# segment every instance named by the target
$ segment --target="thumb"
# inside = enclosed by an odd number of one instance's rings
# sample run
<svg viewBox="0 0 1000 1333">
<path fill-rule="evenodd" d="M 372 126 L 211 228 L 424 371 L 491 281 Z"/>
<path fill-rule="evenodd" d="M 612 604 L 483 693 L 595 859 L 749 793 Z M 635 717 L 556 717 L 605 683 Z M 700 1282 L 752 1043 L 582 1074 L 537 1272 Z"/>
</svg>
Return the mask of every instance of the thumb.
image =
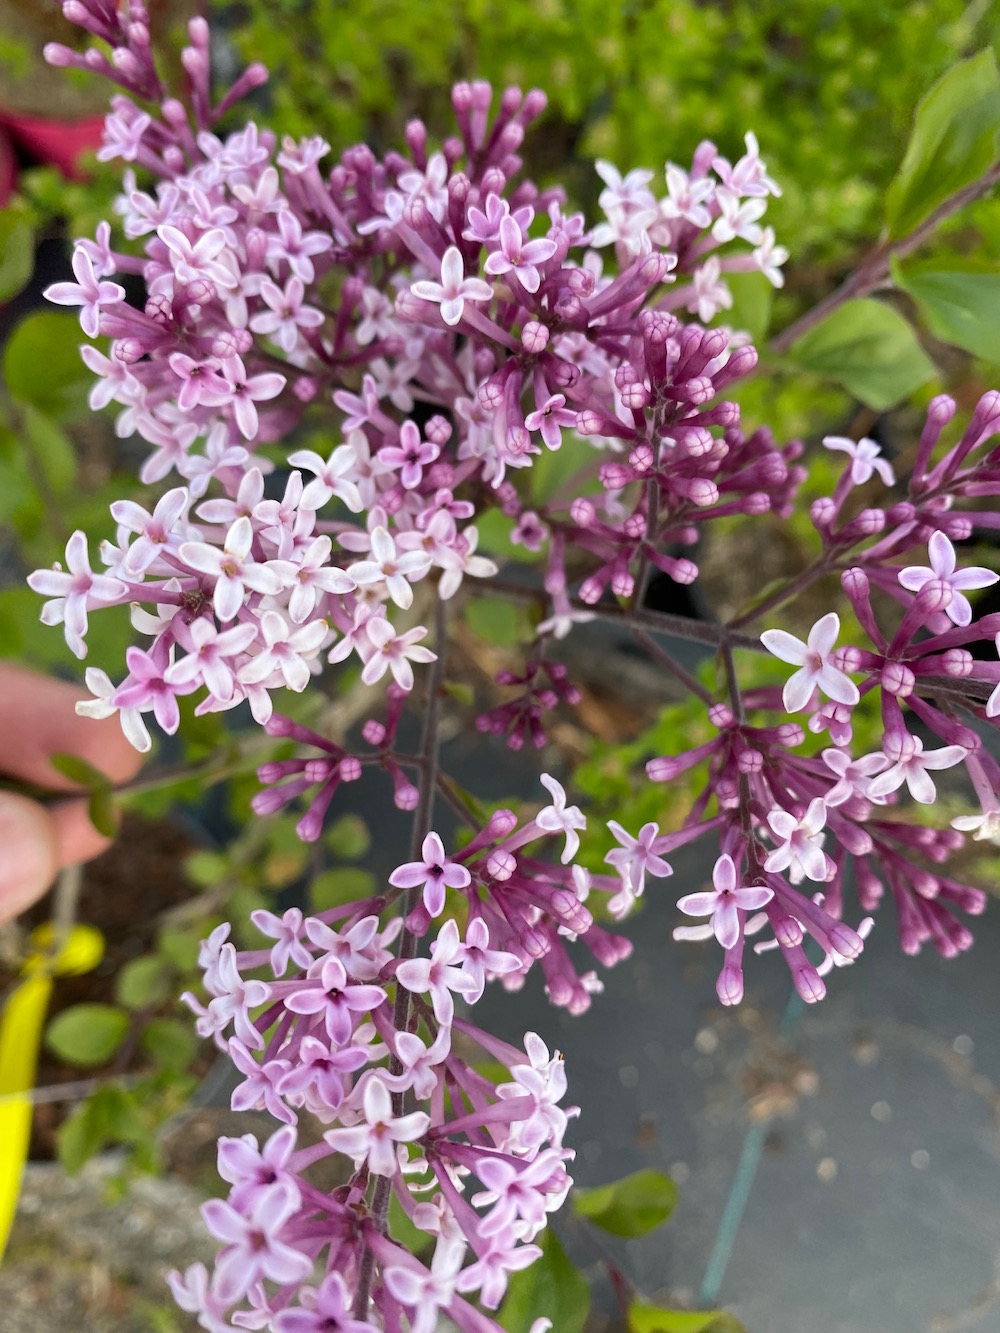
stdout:
<svg viewBox="0 0 1000 1333">
<path fill-rule="evenodd" d="M 59 866 L 56 828 L 51 818 L 41 805 L 20 794 L 0 791 L 0 922 L 6 921 L 22 912 L 44 894 L 54 881 Z"/>
</svg>

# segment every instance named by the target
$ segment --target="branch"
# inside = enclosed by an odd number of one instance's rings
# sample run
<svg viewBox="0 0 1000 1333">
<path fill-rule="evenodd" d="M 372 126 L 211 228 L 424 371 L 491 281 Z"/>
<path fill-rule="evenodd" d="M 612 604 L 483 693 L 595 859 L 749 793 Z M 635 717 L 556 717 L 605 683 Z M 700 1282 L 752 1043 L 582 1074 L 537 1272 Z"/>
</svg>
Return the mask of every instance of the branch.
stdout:
<svg viewBox="0 0 1000 1333">
<path fill-rule="evenodd" d="M 770 341 L 769 350 L 776 355 L 786 354 L 796 341 L 834 311 L 849 300 L 867 295 L 882 286 L 890 276 L 892 259 L 904 257 L 919 247 L 946 219 L 989 192 L 1000 180 L 1000 160 L 981 177 L 943 202 L 913 232 L 895 242 L 882 241 L 862 264 L 840 286 Z"/>
<path fill-rule="evenodd" d="M 633 630 L 637 627 L 692 642 L 717 650 L 728 643 L 732 647 L 761 652 L 766 651 L 756 636 L 742 633 L 717 622 L 696 620 L 690 617 L 630 608 L 625 609 L 605 603 L 590 606 L 578 599 L 570 598 L 571 609 L 587 612 L 595 619 Z M 504 598 L 526 604 L 542 600 L 545 594 L 539 589 L 510 583 L 494 577 L 488 586 Z"/>
</svg>

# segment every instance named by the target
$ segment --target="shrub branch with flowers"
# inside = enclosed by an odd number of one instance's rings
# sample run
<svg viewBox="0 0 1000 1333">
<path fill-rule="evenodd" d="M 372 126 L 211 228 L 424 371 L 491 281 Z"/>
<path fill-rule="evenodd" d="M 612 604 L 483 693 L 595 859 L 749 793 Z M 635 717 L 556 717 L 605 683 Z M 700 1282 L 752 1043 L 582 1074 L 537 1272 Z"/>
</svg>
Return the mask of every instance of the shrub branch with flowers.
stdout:
<svg viewBox="0 0 1000 1333">
<path fill-rule="evenodd" d="M 186 694 L 203 714 L 247 705 L 257 726 L 296 750 L 260 765 L 257 815 L 298 807 L 300 839 L 320 838 L 341 784 L 389 777 L 395 806 L 413 813 L 412 847 L 377 895 L 315 914 L 254 912 L 263 946 L 239 951 L 221 924 L 201 948 L 207 1004 L 189 994 L 199 1032 L 225 1050 L 242 1076 L 232 1106 L 266 1109 L 284 1125 L 261 1147 L 253 1137 L 220 1140 L 219 1169 L 232 1191 L 203 1212 L 222 1248 L 212 1274 L 199 1265 L 170 1279 L 176 1300 L 209 1330 L 433 1330 L 442 1311 L 465 1333 L 487 1333 L 512 1275 L 535 1261 L 546 1222 L 571 1188 L 564 1062 L 533 1032 L 514 1048 L 463 1016 L 491 981 L 517 988 L 537 963 L 551 1002 L 581 1014 L 631 944 L 614 929 L 680 846 L 703 840 L 715 862 L 711 890 L 679 895 L 677 938 L 713 941 L 722 951 L 717 993 L 725 1005 L 741 1001 L 745 952 L 779 951 L 803 1000 L 822 1000 L 829 971 L 857 958 L 887 891 L 906 953 L 928 942 L 949 958 L 968 947 L 985 895 L 947 870 L 965 832 L 984 839 L 1000 832 L 1000 770 L 980 734 L 1000 713 L 1000 667 L 975 651 L 1000 636 L 1000 615 L 977 616 L 967 594 L 997 582 L 996 572 L 960 563 L 955 544 L 1000 521 L 984 504 L 1000 492 L 1000 393 L 986 393 L 963 429 L 941 441 L 957 409 L 944 394 L 932 400 L 904 493 L 874 441 L 826 437 L 844 466 L 832 494 L 811 502 L 816 559 L 726 624 L 649 610 L 645 598 L 654 575 L 690 585 L 709 526 L 731 517 L 791 523 L 807 472 L 802 445 L 745 423 L 729 394 L 754 372 L 758 355 L 744 335 L 708 324 L 732 304 L 726 275 L 758 271 L 780 287 L 786 251 L 763 221 L 772 181 L 751 132 L 735 163 L 703 141 L 687 168 L 667 163 L 664 194 L 652 172 L 600 164 L 602 219 L 591 226 L 560 194 L 522 179 L 519 147 L 545 96 L 460 83 L 452 93 L 457 132 L 434 149 L 421 122 L 408 125 L 406 153 L 351 148 L 334 163 L 322 138 L 279 141 L 253 123 L 220 138 L 219 121 L 267 76 L 254 64 L 213 103 L 206 23 L 190 24 L 183 102 L 160 82 L 143 5 L 69 0 L 64 13 L 105 46 L 81 54 L 52 45 L 49 62 L 103 72 L 118 84 L 102 153 L 129 163 L 116 224 L 75 245 L 74 280 L 49 287 L 49 300 L 79 309 L 91 372 L 93 408 L 116 404 L 118 435 L 144 440 L 147 505 L 117 500 L 96 573 L 82 531 L 70 537 L 62 564 L 30 575 L 43 615 L 84 659 L 90 614 L 129 605 L 136 636 L 119 679 L 88 669 L 87 715 L 115 715 L 138 750 L 151 748 L 149 723 L 174 734 Z M 576 623 L 600 617 L 631 628 L 660 668 L 701 707 L 710 739 L 647 763 L 652 784 L 700 773 L 679 828 L 607 826 L 616 843 L 598 874 L 577 859 L 586 817 L 545 774 L 546 804 L 527 821 L 505 808 L 479 821 L 464 846 L 447 846 L 437 832 L 439 801 L 470 823 L 476 807 L 440 769 L 438 719 L 449 652 L 448 608 L 468 580 L 542 608 L 523 668 L 497 677 L 516 694 L 477 721 L 515 750 L 545 744 L 545 714 L 580 697 L 559 649 Z M 380 686 L 356 744 L 284 716 L 281 696 L 310 690 L 327 666 L 357 662 L 365 686 Z M 830 610 L 801 639 L 770 623 L 775 613 L 817 583 L 842 590 L 851 630 Z M 534 561 L 538 582 L 506 582 L 479 546 L 479 524 L 491 513 Z M 914 817 L 937 800 L 936 773 L 965 772 L 981 810 L 942 827 Z M 555 450 L 572 456 L 558 499 L 532 505 L 521 479 Z M 682 665 L 654 634 L 707 646 L 721 665 L 718 692 Z M 415 754 L 399 747 L 400 724 L 411 694 L 423 699 L 423 738 Z M 392 1200 L 434 1251 L 426 1264 L 388 1226 Z M 320 1190 L 309 1169 L 326 1156 L 344 1159 L 343 1185 Z M 878 717 L 878 749 L 853 745 L 855 709 Z M 329 449 L 277 448 L 303 426 L 325 432 Z M 324 1123 L 319 1144 L 298 1146 L 300 1112 Z M 784 684 L 759 684 L 761 659 L 786 664 Z M 810 754 L 804 725 L 826 745 Z"/>
</svg>

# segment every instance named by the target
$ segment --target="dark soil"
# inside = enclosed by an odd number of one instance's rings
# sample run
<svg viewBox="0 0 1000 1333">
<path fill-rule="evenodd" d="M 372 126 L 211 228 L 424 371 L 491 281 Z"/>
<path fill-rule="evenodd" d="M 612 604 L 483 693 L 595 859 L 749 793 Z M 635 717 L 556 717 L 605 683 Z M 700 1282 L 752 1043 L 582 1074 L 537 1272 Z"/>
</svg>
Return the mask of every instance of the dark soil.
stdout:
<svg viewBox="0 0 1000 1333">
<path fill-rule="evenodd" d="M 125 817 L 118 839 L 106 852 L 85 867 L 76 920 L 100 929 L 105 941 L 105 954 L 95 971 L 76 977 L 59 977 L 55 984 L 48 1016 L 82 1002 L 114 1003 L 115 976 L 126 963 L 147 951 L 153 943 L 161 914 L 197 892 L 183 874 L 183 858 L 196 848 L 192 837 L 175 823 L 149 821 L 131 815 Z M 62 1062 L 43 1046 L 35 1084 L 40 1088 L 78 1081 L 82 1077 L 132 1073 L 141 1068 L 141 1057 L 126 1044 L 113 1065 L 89 1072 Z M 55 1136 L 59 1126 L 70 1112 L 75 1102 L 45 1101 L 36 1104 L 29 1155 L 34 1160 L 52 1160 L 55 1155 Z M 29 928 L 46 921 L 50 908 L 45 900 L 23 922 Z"/>
</svg>

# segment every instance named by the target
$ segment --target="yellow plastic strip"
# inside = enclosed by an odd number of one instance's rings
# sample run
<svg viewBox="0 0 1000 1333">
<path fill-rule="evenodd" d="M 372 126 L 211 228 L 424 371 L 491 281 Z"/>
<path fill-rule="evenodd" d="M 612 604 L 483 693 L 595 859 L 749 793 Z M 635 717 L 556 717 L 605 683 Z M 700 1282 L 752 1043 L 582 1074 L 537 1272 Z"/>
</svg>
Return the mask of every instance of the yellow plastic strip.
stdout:
<svg viewBox="0 0 1000 1333">
<path fill-rule="evenodd" d="M 41 1038 L 55 974 L 81 974 L 96 966 L 103 954 L 103 939 L 99 931 L 87 926 L 74 926 L 58 954 L 52 952 L 54 933 L 51 924 L 32 932 L 32 951 L 23 969 L 24 978 L 11 993 L 0 1016 L 0 1258 L 6 1247 L 16 1210 L 29 1143 L 32 1114 L 31 1091 L 34 1084 Z"/>
</svg>

